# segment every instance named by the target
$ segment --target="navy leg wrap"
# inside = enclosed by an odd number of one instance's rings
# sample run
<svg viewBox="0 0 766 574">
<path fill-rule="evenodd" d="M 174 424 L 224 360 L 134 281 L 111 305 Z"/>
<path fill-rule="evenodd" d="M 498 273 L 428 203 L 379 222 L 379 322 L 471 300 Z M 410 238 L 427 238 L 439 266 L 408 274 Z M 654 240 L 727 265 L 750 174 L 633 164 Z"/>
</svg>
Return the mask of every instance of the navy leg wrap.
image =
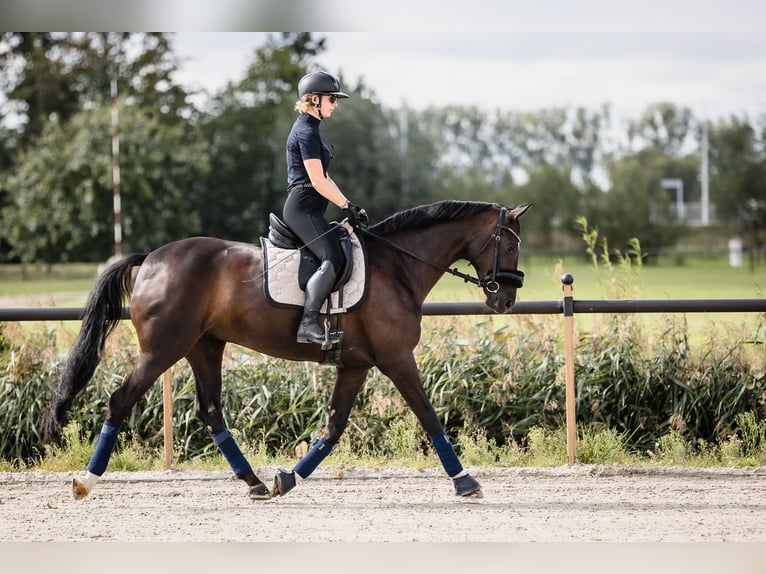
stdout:
<svg viewBox="0 0 766 574">
<path fill-rule="evenodd" d="M 462 471 L 463 468 L 445 432 L 441 433 L 430 437 L 433 446 L 448 476 L 453 477 Z"/>
<path fill-rule="evenodd" d="M 316 440 L 310 451 L 294 466 L 294 471 L 303 478 L 307 478 L 330 453 L 334 445 L 323 438 Z"/>
<path fill-rule="evenodd" d="M 109 421 L 105 421 L 102 427 L 95 451 L 91 458 L 87 467 L 88 471 L 95 475 L 100 476 L 104 473 L 106 469 L 117 440 L 119 432 L 119 426 L 114 424 Z"/>
<path fill-rule="evenodd" d="M 213 441 L 230 465 L 235 475 L 239 478 L 248 473 L 253 473 L 252 469 L 228 429 L 225 429 L 212 435 Z"/>
</svg>

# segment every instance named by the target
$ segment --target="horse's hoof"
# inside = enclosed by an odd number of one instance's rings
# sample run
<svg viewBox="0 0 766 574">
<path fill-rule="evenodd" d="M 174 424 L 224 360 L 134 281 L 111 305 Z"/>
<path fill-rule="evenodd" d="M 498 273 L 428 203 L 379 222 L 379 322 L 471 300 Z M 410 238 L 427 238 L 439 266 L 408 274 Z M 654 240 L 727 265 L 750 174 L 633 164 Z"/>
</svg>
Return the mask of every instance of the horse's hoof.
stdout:
<svg viewBox="0 0 766 574">
<path fill-rule="evenodd" d="M 260 483 L 255 485 L 250 486 L 248 495 L 250 499 L 255 500 L 268 500 L 271 498 L 271 494 L 265 484 Z"/>
<path fill-rule="evenodd" d="M 89 490 L 85 484 L 80 480 L 74 477 L 72 483 L 73 495 L 75 500 L 81 500 L 85 498 L 89 494 Z"/>
<path fill-rule="evenodd" d="M 452 478 L 456 496 L 479 498 L 483 498 L 483 495 L 480 483 L 468 474 L 458 478 Z"/>
<path fill-rule="evenodd" d="M 284 496 L 288 492 L 294 488 L 296 484 L 296 480 L 294 471 L 287 471 L 282 468 L 278 469 L 274 479 L 273 496 Z"/>
</svg>

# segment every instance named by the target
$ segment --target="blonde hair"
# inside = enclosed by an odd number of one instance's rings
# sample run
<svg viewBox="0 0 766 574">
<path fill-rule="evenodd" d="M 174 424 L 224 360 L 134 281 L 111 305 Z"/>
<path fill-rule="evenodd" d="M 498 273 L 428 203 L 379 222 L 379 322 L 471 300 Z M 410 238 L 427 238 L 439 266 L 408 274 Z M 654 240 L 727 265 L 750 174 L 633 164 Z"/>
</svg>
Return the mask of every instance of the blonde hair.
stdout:
<svg viewBox="0 0 766 574">
<path fill-rule="evenodd" d="M 315 107 L 312 101 L 312 96 L 315 94 L 305 94 L 302 98 L 298 99 L 295 104 L 295 111 L 302 113 L 307 113 L 311 108 Z"/>
</svg>

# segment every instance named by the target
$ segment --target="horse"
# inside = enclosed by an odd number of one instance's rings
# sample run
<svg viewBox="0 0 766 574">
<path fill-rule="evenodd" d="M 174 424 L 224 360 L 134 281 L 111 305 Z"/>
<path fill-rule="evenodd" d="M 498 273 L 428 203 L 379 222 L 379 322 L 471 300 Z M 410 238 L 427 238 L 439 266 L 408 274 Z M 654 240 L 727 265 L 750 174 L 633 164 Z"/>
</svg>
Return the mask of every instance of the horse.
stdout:
<svg viewBox="0 0 766 574">
<path fill-rule="evenodd" d="M 424 389 L 413 352 L 420 338 L 423 300 L 445 272 L 457 274 L 483 289 L 486 305 L 497 313 L 510 312 L 524 277 L 518 266 L 521 239 L 519 220 L 531 204 L 508 208 L 495 203 L 447 200 L 400 211 L 361 232 L 365 240 L 368 268 L 368 288 L 363 302 L 344 316 L 342 345 L 326 425 L 322 435 L 290 471 L 280 467 L 275 473 L 272 491 L 256 475 L 225 424 L 221 404 L 223 353 L 228 342 L 271 356 L 296 361 L 324 362 L 327 352 L 316 343 L 296 343 L 296 334 L 302 311 L 274 306 L 264 297 L 262 248 L 251 244 L 208 237 L 191 237 L 168 243 L 150 252 L 127 255 L 103 271 L 95 282 L 84 309 L 81 326 L 51 398 L 45 421 L 49 437 L 60 436 L 76 395 L 87 385 L 100 361 L 107 337 L 122 318 L 124 300 L 130 298 L 130 316 L 138 339 L 139 353 L 133 369 L 110 397 L 107 415 L 85 473 L 71 481 L 75 499 L 84 499 L 105 472 L 121 426 L 135 404 L 169 367 L 185 357 L 195 378 L 195 412 L 237 478 L 245 482 L 250 499 L 263 500 L 284 495 L 315 470 L 343 434 L 352 406 L 370 369 L 376 366 L 395 386 L 417 418 L 453 485 L 456 497 L 482 497 L 481 485 L 464 469 Z M 467 260 L 477 272 L 476 277 L 448 267 L 459 260 Z"/>
</svg>

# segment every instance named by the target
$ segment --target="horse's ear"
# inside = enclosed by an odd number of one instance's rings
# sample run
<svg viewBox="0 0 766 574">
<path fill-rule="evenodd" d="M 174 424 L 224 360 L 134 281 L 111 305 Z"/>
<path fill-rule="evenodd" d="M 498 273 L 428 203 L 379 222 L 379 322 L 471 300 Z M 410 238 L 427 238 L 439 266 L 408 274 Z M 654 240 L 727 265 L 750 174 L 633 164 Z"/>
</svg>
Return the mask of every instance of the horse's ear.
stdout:
<svg viewBox="0 0 766 574">
<path fill-rule="evenodd" d="M 518 206 L 510 210 L 509 213 L 510 216 L 515 219 L 518 219 L 534 204 L 530 202 L 531 203 L 526 203 Z"/>
</svg>

